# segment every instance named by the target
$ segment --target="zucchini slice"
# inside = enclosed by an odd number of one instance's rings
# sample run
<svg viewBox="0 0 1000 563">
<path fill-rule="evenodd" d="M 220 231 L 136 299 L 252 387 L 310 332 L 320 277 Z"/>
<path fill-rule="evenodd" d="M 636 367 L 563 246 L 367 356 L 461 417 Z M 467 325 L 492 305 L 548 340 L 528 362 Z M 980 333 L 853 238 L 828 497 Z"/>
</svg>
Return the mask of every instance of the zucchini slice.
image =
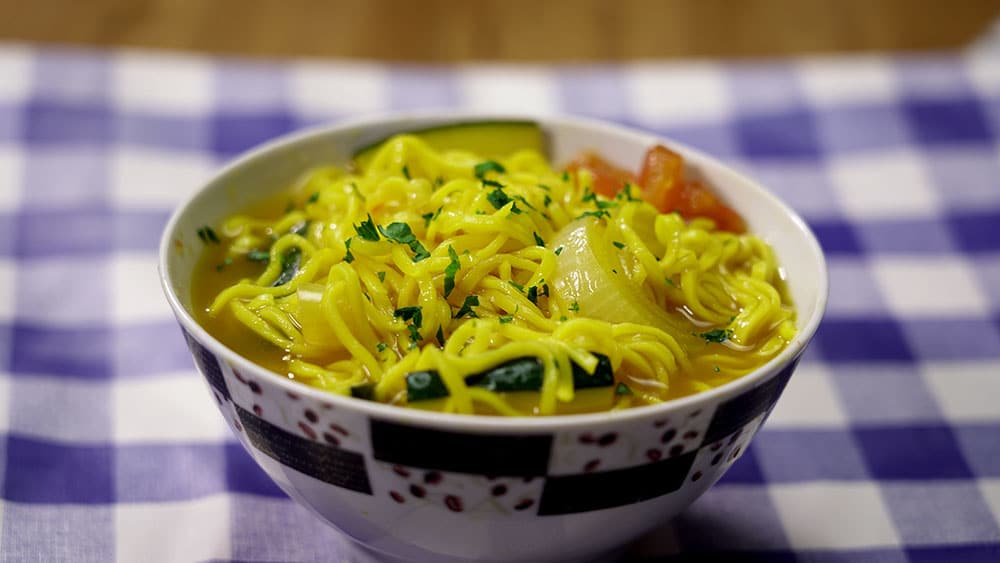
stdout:
<svg viewBox="0 0 1000 563">
<path fill-rule="evenodd" d="M 544 134 L 537 123 L 530 121 L 477 121 L 442 125 L 414 131 L 406 132 L 421 139 L 437 151 L 458 150 L 472 152 L 485 158 L 502 158 L 522 149 L 531 149 L 546 154 L 546 146 Z M 381 146 L 387 138 L 358 149 L 353 156 L 353 161 L 358 171 L 364 172 Z"/>
</svg>

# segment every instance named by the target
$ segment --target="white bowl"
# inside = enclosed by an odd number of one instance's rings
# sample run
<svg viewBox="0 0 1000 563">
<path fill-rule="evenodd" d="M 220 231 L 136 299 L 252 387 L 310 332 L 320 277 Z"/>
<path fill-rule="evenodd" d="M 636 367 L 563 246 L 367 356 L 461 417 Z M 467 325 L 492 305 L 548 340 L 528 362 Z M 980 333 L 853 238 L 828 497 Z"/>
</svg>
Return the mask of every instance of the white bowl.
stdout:
<svg viewBox="0 0 1000 563">
<path fill-rule="evenodd" d="M 823 316 L 827 297 L 827 269 L 819 244 L 800 217 L 759 185 L 704 154 L 670 140 L 609 124 L 576 118 L 438 113 L 385 116 L 344 122 L 286 136 L 257 148 L 228 165 L 174 213 L 163 235 L 160 252 L 161 281 L 196 361 L 226 420 L 252 457 L 287 494 L 337 529 L 381 556 L 420 561 L 517 561 L 580 560 L 614 550 L 684 509 L 716 482 L 747 445 L 773 407 Z M 528 118 L 538 122 L 548 137 L 552 162 L 560 163 L 589 148 L 632 170 L 650 145 L 664 143 L 684 156 L 690 174 L 702 177 L 745 218 L 751 230 L 774 247 L 798 310 L 798 335 L 786 349 L 760 369 L 717 389 L 659 405 L 608 413 L 530 418 L 479 417 L 425 412 L 332 395 L 302 385 L 260 367 L 233 352 L 199 326 L 191 314 L 190 279 L 201 247 L 196 231 L 284 188 L 304 170 L 317 164 L 345 162 L 354 150 L 392 134 L 452 122 Z"/>
</svg>

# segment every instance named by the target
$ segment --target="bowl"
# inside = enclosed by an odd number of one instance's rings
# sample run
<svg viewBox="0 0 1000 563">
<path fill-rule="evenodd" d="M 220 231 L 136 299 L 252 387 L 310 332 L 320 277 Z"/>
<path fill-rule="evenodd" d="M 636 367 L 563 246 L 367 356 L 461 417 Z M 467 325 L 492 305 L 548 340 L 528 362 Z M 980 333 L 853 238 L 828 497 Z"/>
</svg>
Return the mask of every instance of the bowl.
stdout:
<svg viewBox="0 0 1000 563">
<path fill-rule="evenodd" d="M 285 136 L 252 150 L 226 166 L 176 211 L 166 228 L 160 247 L 160 277 L 166 296 L 178 320 L 196 364 L 227 423 L 254 460 L 289 496 L 369 551 L 384 559 L 427 561 L 578 561 L 607 554 L 683 510 L 719 479 L 745 449 L 774 406 L 822 318 L 827 298 L 826 266 L 819 244 L 802 219 L 761 186 L 712 158 L 679 143 L 616 125 L 569 117 L 448 113 L 384 115 L 324 126 Z M 302 385 L 256 365 L 222 344 L 198 325 L 191 312 L 191 276 L 201 247 L 196 231 L 285 188 L 307 167 L 347 160 L 354 150 L 395 133 L 462 121 L 535 119 L 548 137 L 550 158 L 558 164 L 589 148 L 632 170 L 650 145 L 663 142 L 685 158 L 688 174 L 707 180 L 747 220 L 750 230 L 770 243 L 787 274 L 788 286 L 798 310 L 798 336 L 777 357 L 752 373 L 713 390 L 658 405 L 607 413 L 521 418 L 456 415 L 420 411 L 328 394 Z"/>
</svg>

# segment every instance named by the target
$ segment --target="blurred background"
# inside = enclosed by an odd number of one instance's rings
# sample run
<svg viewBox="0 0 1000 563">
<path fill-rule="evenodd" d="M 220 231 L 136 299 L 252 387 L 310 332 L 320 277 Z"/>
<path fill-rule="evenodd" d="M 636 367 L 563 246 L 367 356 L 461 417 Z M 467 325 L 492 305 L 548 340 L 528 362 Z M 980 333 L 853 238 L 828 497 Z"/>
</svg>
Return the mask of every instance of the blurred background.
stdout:
<svg viewBox="0 0 1000 563">
<path fill-rule="evenodd" d="M 212 0 L 179 2 L 171 0 L 35 0 L 30 2 L 3 0 L 0 4 L 0 38 L 98 46 L 133 46 L 242 55 L 356 57 L 397 61 L 448 62 L 471 60 L 609 60 L 673 57 L 759 57 L 821 52 L 902 51 L 956 48 L 980 38 L 1000 12 L 998 0 L 712 0 L 629 0 L 613 1 L 591 0 L 430 0 L 420 1 L 398 0 Z"/>
</svg>

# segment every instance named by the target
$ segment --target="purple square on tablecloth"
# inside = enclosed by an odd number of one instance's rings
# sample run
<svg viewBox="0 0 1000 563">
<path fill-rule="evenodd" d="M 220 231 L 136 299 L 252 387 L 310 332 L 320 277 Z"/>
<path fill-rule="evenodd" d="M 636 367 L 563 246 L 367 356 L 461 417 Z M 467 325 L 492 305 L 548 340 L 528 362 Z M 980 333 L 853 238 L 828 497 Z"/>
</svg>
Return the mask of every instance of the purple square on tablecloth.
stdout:
<svg viewBox="0 0 1000 563">
<path fill-rule="evenodd" d="M 274 483 L 241 445 L 237 443 L 227 443 L 225 447 L 224 457 L 225 465 L 224 473 L 227 487 L 230 491 L 238 492 L 261 496 L 287 498 L 284 492 Z"/>
<path fill-rule="evenodd" d="M 940 482 L 911 482 L 882 483 L 880 489 L 904 544 L 909 546 L 984 543 L 997 540 L 1000 536 L 1000 531 L 975 482 Z M 942 519 L 943 514 L 949 515 Z"/>
<path fill-rule="evenodd" d="M 788 549 L 788 542 L 783 527 L 766 487 L 729 486 L 717 485 L 708 491 L 699 500 L 673 520 L 672 526 L 684 552 L 707 552 L 723 550 L 764 550 Z"/>
<path fill-rule="evenodd" d="M 561 106 L 566 113 L 614 119 L 626 115 L 627 111 L 623 74 L 620 69 L 604 66 L 582 66 L 580 67 L 570 67 L 559 70 L 557 74 L 557 83 L 561 99 Z"/>
<path fill-rule="evenodd" d="M 18 218 L 14 213 L 4 212 L 0 212 L 0 257 L 13 257 L 16 251 L 15 236 L 19 222 Z"/>
<path fill-rule="evenodd" d="M 27 104 L 25 111 L 24 139 L 30 145 L 75 144 L 94 146 L 104 145 L 110 141 L 112 136 L 111 111 L 104 105 L 99 103 L 55 102 L 36 100 Z"/>
<path fill-rule="evenodd" d="M 944 319 L 905 320 L 902 326 L 907 339 L 918 358 L 925 360 L 957 360 L 996 359 L 1000 358 L 1000 330 L 989 318 L 962 318 Z"/>
<path fill-rule="evenodd" d="M 761 469 L 755 448 L 755 442 L 751 442 L 744 452 L 729 468 L 720 478 L 719 483 L 726 484 L 762 484 L 766 481 Z"/>
<path fill-rule="evenodd" d="M 727 67 L 725 76 L 731 94 L 730 98 L 735 107 L 735 114 L 748 114 L 760 112 L 780 111 L 802 107 L 805 101 L 801 88 L 794 72 L 787 64 L 770 63 L 742 63 Z"/>
<path fill-rule="evenodd" d="M 114 217 L 114 230 L 113 235 L 115 250 L 158 252 L 159 243 L 169 217 L 169 211 L 130 211 L 117 212 Z"/>
<path fill-rule="evenodd" d="M 217 106 L 225 111 L 248 111 L 271 110 L 284 106 L 288 101 L 288 85 L 280 65 L 257 62 L 226 60 L 217 65 L 212 75 L 215 85 Z"/>
<path fill-rule="evenodd" d="M 21 374 L 45 374 L 72 377 L 100 379 L 110 377 L 110 339 L 109 330 L 103 327 L 69 328 L 19 324 L 14 326 L 12 336 L 13 351 L 10 364 L 13 372 Z"/>
<path fill-rule="evenodd" d="M 964 146 L 959 148 L 942 146 L 927 151 L 923 161 L 933 180 L 938 195 L 949 209 L 970 210 L 982 209 L 988 206 L 994 209 L 1000 208 L 1000 153 L 995 145 L 985 146 Z M 1000 131 L 1000 121 L 997 128 Z"/>
<path fill-rule="evenodd" d="M 127 326 L 114 328 L 114 345 L 111 353 L 114 375 L 118 377 L 131 377 L 153 375 L 168 372 L 195 370 L 195 365 L 180 328 L 174 320 L 149 323 L 131 323 Z"/>
<path fill-rule="evenodd" d="M 843 400 L 844 408 L 851 420 L 857 423 L 887 424 L 928 423 L 942 420 L 943 416 L 934 398 L 914 365 L 910 363 L 893 363 L 871 364 L 859 363 L 833 366 L 833 381 Z"/>
<path fill-rule="evenodd" d="M 446 70 L 422 67 L 402 66 L 396 68 L 390 73 L 388 81 L 388 107 L 394 110 L 409 110 L 450 107 L 457 105 L 458 96 L 453 73 Z"/>
<path fill-rule="evenodd" d="M 890 319 L 864 318 L 826 318 L 822 322 L 816 335 L 814 345 L 823 360 L 830 362 L 887 361 L 913 361 L 913 352 L 898 323 Z"/>
<path fill-rule="evenodd" d="M 754 439 L 753 448 L 757 453 L 766 482 L 799 482 L 830 479 L 841 480 L 862 480 L 868 477 L 864 463 L 852 436 L 841 430 L 780 429 L 763 431 Z"/>
<path fill-rule="evenodd" d="M 950 217 L 948 223 L 959 246 L 964 252 L 991 252 L 1000 250 L 1000 209 L 995 210 L 985 210 L 981 212 L 968 212 L 960 214 L 955 214 Z"/>
<path fill-rule="evenodd" d="M 25 207 L 36 209 L 65 209 L 94 208 L 105 204 L 108 198 L 108 160 L 107 151 L 99 146 L 38 146 L 27 152 L 25 161 L 23 198 Z"/>
<path fill-rule="evenodd" d="M 3 498 L 13 502 L 59 504 L 105 504 L 114 502 L 112 461 L 113 451 L 112 446 L 100 445 L 88 446 L 56 443 L 14 436 L 7 436 L 6 469 Z"/>
<path fill-rule="evenodd" d="M 115 559 L 115 537 L 114 508 L 108 505 L 85 505 L 65 504 L 53 505 L 12 503 L 5 503 L 0 543 L 3 547 L 3 558 L 9 561 L 110 561 Z"/>
<path fill-rule="evenodd" d="M 809 221 L 809 226 L 819 241 L 824 252 L 828 254 L 835 254 L 858 255 L 862 254 L 862 247 L 852 224 L 846 221 L 834 219 L 815 219 Z"/>
<path fill-rule="evenodd" d="M 111 82 L 110 72 L 111 68 L 107 57 L 96 51 L 85 51 L 66 49 L 49 49 L 39 54 L 35 62 L 34 95 L 39 99 L 50 101 L 66 101 L 102 103 L 107 99 Z"/>
<path fill-rule="evenodd" d="M 15 252 L 17 256 L 34 258 L 50 256 L 73 255 L 80 256 L 105 254 L 111 250 L 112 242 L 112 233 L 109 227 L 112 215 L 108 209 L 63 209 L 61 210 L 28 210 L 20 212 L 16 217 Z"/>
<path fill-rule="evenodd" d="M 837 153 L 873 150 L 904 146 L 909 143 L 909 131 L 904 117 L 896 105 L 858 105 L 828 108 L 817 112 L 816 117 L 818 135 L 823 148 L 828 152 Z"/>
<path fill-rule="evenodd" d="M 820 153 L 813 113 L 801 110 L 791 110 L 783 112 L 764 115 L 736 117 L 736 135 L 741 154 L 754 158 L 794 158 L 819 159 Z"/>
<path fill-rule="evenodd" d="M 992 146 L 994 138 L 987 125 L 986 115 L 978 101 L 972 98 L 952 98 L 948 99 L 913 99 L 905 101 L 903 105 L 909 124 L 917 141 L 927 145 L 934 145 L 954 143 L 979 143 Z"/>
<path fill-rule="evenodd" d="M 976 475 L 982 477 L 1000 477 L 1000 428 L 1000 424 L 984 424 L 964 424 L 955 428 L 954 432 L 969 465 Z"/>
<path fill-rule="evenodd" d="M 295 125 L 293 118 L 287 113 L 279 111 L 237 113 L 225 111 L 212 118 L 212 150 L 216 153 L 223 156 L 230 156 L 240 153 L 266 141 L 271 140 L 294 129 Z"/>
<path fill-rule="evenodd" d="M 231 533 L 232 556 L 237 560 L 252 561 L 321 561 L 335 559 L 335 554 L 348 554 L 356 548 L 348 544 L 349 540 L 344 534 L 336 533 L 327 525 L 305 508 L 286 498 L 282 499 L 249 495 L 233 495 L 231 501 L 232 510 Z M 347 560 L 345 555 L 339 560 Z"/>
<path fill-rule="evenodd" d="M 227 491 L 225 476 L 225 444 L 195 444 L 164 443 L 156 444 L 119 445 L 115 451 L 116 502 L 166 502 L 193 499 Z"/>
<path fill-rule="evenodd" d="M 18 105 L 0 104 L 0 142 L 17 142 L 22 138 L 23 124 L 25 117 L 25 107 Z"/>
<path fill-rule="evenodd" d="M 113 124 L 116 140 L 122 143 L 159 148 L 198 151 L 207 151 L 210 147 L 211 125 L 208 119 L 203 117 L 152 115 L 130 113 L 116 115 Z"/>
<path fill-rule="evenodd" d="M 950 428 L 942 426 L 922 426 L 912 425 L 904 427 L 872 427 L 856 428 L 854 432 L 864 454 L 865 460 L 873 477 L 882 480 L 913 480 L 968 479 L 973 476 Z"/>
<path fill-rule="evenodd" d="M 859 315 L 886 314 L 887 310 L 881 290 L 873 278 L 870 263 L 865 259 L 846 256 L 829 256 L 827 260 L 829 283 L 829 298 L 826 316 L 831 317 L 851 317 Z"/>
<path fill-rule="evenodd" d="M 666 128 L 652 129 L 654 133 L 673 139 L 703 151 L 716 157 L 729 159 L 739 154 L 738 143 L 733 129 L 730 125 L 710 124 L 698 124 L 700 125 L 673 126 Z M 629 126 L 635 126 L 641 129 L 646 129 L 643 124 L 623 123 Z"/>
<path fill-rule="evenodd" d="M 956 562 L 969 563 L 996 563 L 1000 554 L 1000 546 L 995 542 L 985 544 L 963 545 L 947 545 L 920 547 L 913 547 L 906 549 L 906 554 L 910 563 L 952 563 Z"/>
<path fill-rule="evenodd" d="M 895 548 L 878 548 L 877 547 L 852 549 L 838 548 L 834 550 L 800 550 L 795 553 L 797 563 L 909 563 L 904 553 Z"/>
<path fill-rule="evenodd" d="M 854 229 L 867 251 L 882 253 L 911 253 L 924 254 L 932 252 L 951 253 L 955 251 L 956 245 L 948 226 L 943 221 L 922 219 L 898 219 L 896 220 L 868 221 L 855 223 Z"/>
</svg>

